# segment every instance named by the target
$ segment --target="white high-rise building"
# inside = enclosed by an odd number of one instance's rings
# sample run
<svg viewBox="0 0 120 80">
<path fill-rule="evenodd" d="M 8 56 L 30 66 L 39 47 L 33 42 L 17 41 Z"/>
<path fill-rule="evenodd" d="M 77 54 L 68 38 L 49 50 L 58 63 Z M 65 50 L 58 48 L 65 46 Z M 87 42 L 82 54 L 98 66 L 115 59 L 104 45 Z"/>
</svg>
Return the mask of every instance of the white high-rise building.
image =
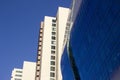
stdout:
<svg viewBox="0 0 120 80">
<path fill-rule="evenodd" d="M 23 69 L 14 68 L 14 70 L 12 72 L 11 80 L 34 80 L 35 78 L 35 72 L 36 64 L 37 63 L 33 62 L 24 61 L 23 65 Z"/>
<path fill-rule="evenodd" d="M 36 71 L 36 75 L 35 80 L 62 80 L 62 76 L 61 72 L 60 63 L 63 50 L 63 46 L 64 38 L 66 27 L 68 17 L 70 10 L 71 9 L 60 7 L 59 6 L 58 11 L 56 17 L 52 17 L 46 16 L 45 17 L 43 22 L 41 22 L 40 34 L 38 46 L 38 53 L 37 60 Z"/>
</svg>

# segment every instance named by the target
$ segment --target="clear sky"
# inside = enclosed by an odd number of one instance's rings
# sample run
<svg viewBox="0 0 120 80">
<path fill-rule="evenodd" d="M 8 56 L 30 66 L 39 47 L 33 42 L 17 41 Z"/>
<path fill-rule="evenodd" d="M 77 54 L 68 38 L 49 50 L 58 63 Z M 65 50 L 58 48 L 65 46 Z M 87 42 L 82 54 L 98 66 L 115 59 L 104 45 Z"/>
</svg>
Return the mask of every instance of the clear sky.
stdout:
<svg viewBox="0 0 120 80">
<path fill-rule="evenodd" d="M 49 16 L 55 16 L 57 11 L 58 6 L 69 7 L 70 7 L 71 1 L 72 0 L 0 0 L 0 80 L 10 80 L 11 74 L 12 69 L 16 67 L 17 68 L 22 68 L 23 62 L 24 61 L 36 61 L 37 49 L 38 37 L 39 33 L 39 29 L 40 21 L 42 21 L 46 15 Z"/>
</svg>

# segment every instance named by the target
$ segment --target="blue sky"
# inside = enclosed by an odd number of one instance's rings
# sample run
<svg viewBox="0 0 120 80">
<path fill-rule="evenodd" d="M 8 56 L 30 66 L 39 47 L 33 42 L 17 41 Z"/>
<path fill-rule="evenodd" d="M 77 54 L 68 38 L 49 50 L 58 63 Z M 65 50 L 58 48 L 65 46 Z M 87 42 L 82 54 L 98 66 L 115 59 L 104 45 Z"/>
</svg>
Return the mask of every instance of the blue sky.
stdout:
<svg viewBox="0 0 120 80">
<path fill-rule="evenodd" d="M 49 16 L 55 16 L 57 11 L 58 6 L 69 7 L 71 2 L 71 0 L 0 0 L 0 80 L 10 80 L 11 74 L 11 72 L 14 67 L 21 68 L 22 68 L 23 61 L 36 61 L 37 49 L 38 38 L 40 21 L 42 21 L 46 15 Z"/>
</svg>

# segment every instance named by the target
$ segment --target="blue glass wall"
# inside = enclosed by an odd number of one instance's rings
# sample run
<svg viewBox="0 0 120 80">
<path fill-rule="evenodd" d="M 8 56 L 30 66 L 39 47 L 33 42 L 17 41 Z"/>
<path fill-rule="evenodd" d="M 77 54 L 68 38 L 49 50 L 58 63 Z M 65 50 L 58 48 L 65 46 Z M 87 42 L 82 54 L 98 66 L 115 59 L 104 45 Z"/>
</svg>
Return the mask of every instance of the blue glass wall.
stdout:
<svg viewBox="0 0 120 80">
<path fill-rule="evenodd" d="M 76 18 L 73 25 L 70 36 L 70 43 L 72 51 L 73 56 L 75 60 L 75 63 L 77 67 L 81 80 L 120 80 L 120 37 L 120 0 L 82 0 L 81 6 L 80 7 Z M 63 77 L 63 80 L 74 80 L 74 76 L 73 73 L 67 53 L 66 48 L 65 48 L 62 59 L 61 65 Z M 119 79 L 114 79 L 117 78 Z"/>
<path fill-rule="evenodd" d="M 65 47 L 64 51 L 64 55 L 62 56 L 61 65 L 62 68 L 61 69 L 63 73 L 63 80 L 74 80 L 73 72 L 71 66 L 67 52 L 67 47 Z"/>
</svg>

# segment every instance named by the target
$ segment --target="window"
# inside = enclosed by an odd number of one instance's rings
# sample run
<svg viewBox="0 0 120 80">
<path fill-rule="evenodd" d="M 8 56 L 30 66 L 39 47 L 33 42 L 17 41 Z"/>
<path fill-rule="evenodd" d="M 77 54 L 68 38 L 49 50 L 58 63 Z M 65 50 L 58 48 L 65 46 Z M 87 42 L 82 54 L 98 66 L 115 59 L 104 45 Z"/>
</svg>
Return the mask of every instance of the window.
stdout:
<svg viewBox="0 0 120 80">
<path fill-rule="evenodd" d="M 51 56 L 51 60 L 55 60 L 55 56 Z"/>
<path fill-rule="evenodd" d="M 55 54 L 55 50 L 54 52 L 52 49 L 51 54 Z"/>
<path fill-rule="evenodd" d="M 51 49 L 55 49 L 55 46 L 51 46 Z"/>
<path fill-rule="evenodd" d="M 50 80 L 54 80 L 56 79 L 50 78 Z"/>
<path fill-rule="evenodd" d="M 50 69 L 51 71 L 55 71 L 55 67 L 51 67 Z"/>
<path fill-rule="evenodd" d="M 52 22 L 56 22 L 55 18 L 54 20 L 53 18 Z"/>
<path fill-rule="evenodd" d="M 15 74 L 17 75 L 14 76 L 21 77 L 23 76 L 21 75 Z"/>
<path fill-rule="evenodd" d="M 51 61 L 51 65 L 55 65 L 55 61 Z"/>
<path fill-rule="evenodd" d="M 57 26 L 55 25 L 57 24 L 52 24 L 53 27 Z"/>
<path fill-rule="evenodd" d="M 56 31 L 56 28 L 54 27 L 53 26 L 52 31 Z"/>
<path fill-rule="evenodd" d="M 57 38 L 54 36 L 52 36 L 52 40 L 55 40 Z"/>
<path fill-rule="evenodd" d="M 50 41 L 52 42 L 50 43 L 55 45 L 57 43 L 54 41 Z"/>
<path fill-rule="evenodd" d="M 15 71 L 18 73 L 22 73 L 22 71 Z"/>
<path fill-rule="evenodd" d="M 50 73 L 50 77 L 55 77 L 55 73 L 51 72 Z"/>
<path fill-rule="evenodd" d="M 55 35 L 56 33 L 57 32 L 52 32 L 52 35 Z"/>
</svg>

